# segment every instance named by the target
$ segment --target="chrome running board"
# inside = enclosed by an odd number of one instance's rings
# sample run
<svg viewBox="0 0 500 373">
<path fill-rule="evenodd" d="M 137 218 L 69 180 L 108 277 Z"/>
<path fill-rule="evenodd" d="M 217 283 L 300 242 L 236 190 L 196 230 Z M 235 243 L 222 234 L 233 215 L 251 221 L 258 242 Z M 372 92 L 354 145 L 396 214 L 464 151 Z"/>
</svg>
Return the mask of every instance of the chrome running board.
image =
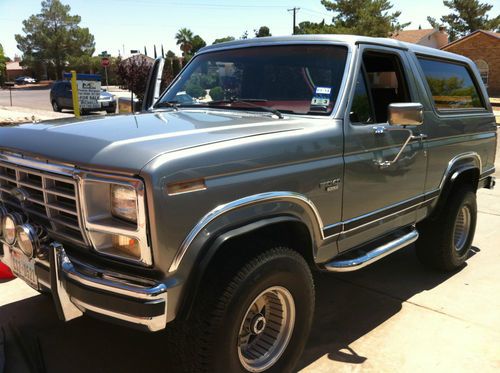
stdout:
<svg viewBox="0 0 500 373">
<path fill-rule="evenodd" d="M 348 259 L 343 259 L 340 257 L 328 263 L 324 264 L 324 268 L 328 271 L 335 272 L 348 272 L 358 270 L 383 258 L 388 255 L 405 247 L 414 242 L 418 239 L 419 235 L 417 229 L 412 229 L 410 232 L 404 235 L 384 244 L 357 257 Z"/>
</svg>

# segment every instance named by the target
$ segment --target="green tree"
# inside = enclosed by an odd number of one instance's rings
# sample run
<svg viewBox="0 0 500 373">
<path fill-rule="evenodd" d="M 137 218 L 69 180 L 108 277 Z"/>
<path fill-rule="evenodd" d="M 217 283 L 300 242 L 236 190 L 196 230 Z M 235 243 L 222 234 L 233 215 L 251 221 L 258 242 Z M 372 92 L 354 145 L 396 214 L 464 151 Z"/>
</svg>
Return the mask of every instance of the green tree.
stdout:
<svg viewBox="0 0 500 373">
<path fill-rule="evenodd" d="M 335 26 L 325 23 L 325 20 L 321 21 L 323 22 L 317 23 L 307 21 L 301 22 L 295 29 L 295 34 L 332 34 L 337 33 Z"/>
<path fill-rule="evenodd" d="M 0 43 L 0 86 L 3 85 L 6 79 L 6 58 L 4 54 L 3 46 Z"/>
<path fill-rule="evenodd" d="M 351 34 L 380 37 L 386 37 L 392 32 L 402 29 L 411 23 L 401 24 L 397 21 L 402 12 L 389 12 L 394 6 L 387 0 L 339 0 L 335 1 L 321 0 L 322 5 L 329 11 L 334 13 L 331 25 L 325 23 L 324 21 L 320 23 L 302 22 L 299 26 L 296 33 L 306 34 L 315 33 L 330 33 Z"/>
<path fill-rule="evenodd" d="M 441 26 L 439 22 L 434 17 L 428 16 L 427 19 L 428 23 L 430 24 L 433 29 L 439 29 L 440 25 Z"/>
<path fill-rule="evenodd" d="M 38 64 L 43 63 L 48 71 L 54 71 L 55 78 L 60 78 L 69 58 L 74 57 L 80 57 L 86 55 L 91 56 L 94 52 L 95 43 L 93 35 L 90 33 L 88 28 L 83 28 L 79 26 L 82 17 L 75 15 L 70 15 L 71 6 L 62 4 L 59 0 L 46 0 L 41 3 L 42 8 L 40 14 L 32 15 L 27 19 L 23 21 L 23 31 L 25 35 L 15 34 L 18 49 L 22 51 L 24 64 L 35 70 L 39 68 Z"/>
<path fill-rule="evenodd" d="M 265 37 L 272 36 L 272 34 L 270 32 L 270 31 L 269 27 L 265 26 L 261 26 L 258 30 L 254 30 L 255 34 L 255 37 Z"/>
<path fill-rule="evenodd" d="M 176 40 L 177 40 L 176 44 L 179 45 L 183 53 L 183 57 L 187 56 L 191 50 L 193 46 L 193 40 L 194 36 L 191 30 L 190 30 L 186 28 L 181 28 L 177 33 L 175 36 Z"/>
<path fill-rule="evenodd" d="M 231 36 L 226 36 L 226 37 L 215 39 L 213 43 L 211 44 L 217 44 L 225 42 L 234 41 L 235 39 L 235 37 Z"/>
<path fill-rule="evenodd" d="M 84 56 L 73 57 L 69 57 L 67 66 L 66 66 L 68 70 L 74 70 L 80 73 L 89 73 L 93 74 L 99 71 L 101 64 L 101 58 L 96 56 L 97 57 L 93 57 L 88 55 L 82 55 Z"/>
<path fill-rule="evenodd" d="M 191 45 L 192 43 L 192 47 L 190 53 L 193 54 L 194 54 L 207 45 L 205 41 L 198 35 L 195 35 L 192 40 Z"/>
<path fill-rule="evenodd" d="M 492 9 L 493 5 L 486 3 L 482 3 L 478 0 L 446 0 L 442 3 L 452 11 L 452 12 L 441 17 L 441 22 L 446 26 L 451 41 L 455 40 L 477 30 L 481 30 L 500 31 L 500 14 L 490 19 L 487 13 Z"/>
</svg>

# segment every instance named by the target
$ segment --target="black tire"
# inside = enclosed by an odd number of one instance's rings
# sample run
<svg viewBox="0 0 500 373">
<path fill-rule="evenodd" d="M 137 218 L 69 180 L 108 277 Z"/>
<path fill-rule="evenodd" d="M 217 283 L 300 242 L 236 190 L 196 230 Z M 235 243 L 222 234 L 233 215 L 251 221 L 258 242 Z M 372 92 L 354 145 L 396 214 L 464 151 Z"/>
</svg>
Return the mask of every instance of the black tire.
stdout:
<svg viewBox="0 0 500 373">
<path fill-rule="evenodd" d="M 52 103 L 52 107 L 55 112 L 61 112 L 62 110 L 62 109 L 57 102 L 57 100 L 53 100 Z"/>
<path fill-rule="evenodd" d="M 453 271 L 463 266 L 469 255 L 476 228 L 477 216 L 477 210 L 476 195 L 472 187 L 463 185 L 453 190 L 439 216 L 431 220 L 428 219 L 417 226 L 420 234 L 420 237 L 416 244 L 416 250 L 419 260 L 424 264 L 432 268 L 443 271 Z M 460 228 L 457 228 L 458 233 L 455 237 L 455 228 L 460 226 L 465 227 L 461 230 L 465 232 L 466 236 L 460 235 Z M 464 217 L 468 214 L 468 218 Z M 463 223 L 468 220 L 468 223 Z"/>
<path fill-rule="evenodd" d="M 106 109 L 106 113 L 109 114 L 114 114 L 116 112 L 115 108 L 111 109 Z"/>
<path fill-rule="evenodd" d="M 241 351 L 239 345 L 242 330 L 246 333 L 254 324 L 255 316 L 266 315 L 266 324 L 260 333 L 248 338 L 260 336 L 264 339 L 268 338 L 268 334 L 273 332 L 266 327 L 273 326 L 271 310 L 275 313 L 273 300 L 256 314 L 248 315 L 249 307 L 265 292 L 264 299 L 268 299 L 266 291 L 271 291 L 269 297 L 275 296 L 273 292 L 287 290 L 293 299 L 295 318 L 292 328 L 283 327 L 283 330 L 291 330 L 288 334 L 288 343 L 284 342 L 282 354 L 274 354 L 277 360 L 261 372 L 292 372 L 304 348 L 311 326 L 315 300 L 313 279 L 307 263 L 300 254 L 286 247 L 275 247 L 261 253 L 236 270 L 224 286 L 219 286 L 215 277 L 201 293 L 202 298 L 195 312 L 197 322 L 191 324 L 195 361 L 192 370 L 198 372 L 249 372 L 243 365 L 248 362 Z M 281 320 L 288 320 L 283 310 Z M 218 272 L 220 277 L 225 270 Z"/>
</svg>

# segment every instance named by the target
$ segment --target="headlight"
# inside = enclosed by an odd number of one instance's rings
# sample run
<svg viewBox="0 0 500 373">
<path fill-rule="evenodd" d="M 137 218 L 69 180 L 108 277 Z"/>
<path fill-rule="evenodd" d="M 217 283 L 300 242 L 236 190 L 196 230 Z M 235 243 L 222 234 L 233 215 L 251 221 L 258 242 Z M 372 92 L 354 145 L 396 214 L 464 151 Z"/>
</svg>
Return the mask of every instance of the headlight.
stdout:
<svg viewBox="0 0 500 373">
<path fill-rule="evenodd" d="M 135 223 L 137 223 L 137 194 L 135 189 L 131 187 L 115 184 L 111 185 L 111 212 L 113 216 Z"/>
<path fill-rule="evenodd" d="M 23 219 L 24 220 L 21 214 L 15 212 L 6 215 L 3 219 L 2 224 L 2 235 L 4 239 L 9 245 L 13 245 L 16 240 L 16 226 L 24 223 Z"/>
<path fill-rule="evenodd" d="M 144 184 L 141 180 L 133 178 L 108 176 L 103 174 L 93 174 L 81 173 L 80 177 L 84 223 L 87 231 L 89 240 L 95 250 L 102 254 L 135 263 L 148 266 L 153 265 L 152 251 L 150 245 L 148 234 Z"/>
<path fill-rule="evenodd" d="M 38 236 L 38 232 L 34 227 L 29 224 L 24 224 L 16 227 L 16 231 L 17 243 L 18 246 L 25 255 L 30 258 L 34 256 L 35 251 L 38 250 L 39 245 Z"/>
</svg>

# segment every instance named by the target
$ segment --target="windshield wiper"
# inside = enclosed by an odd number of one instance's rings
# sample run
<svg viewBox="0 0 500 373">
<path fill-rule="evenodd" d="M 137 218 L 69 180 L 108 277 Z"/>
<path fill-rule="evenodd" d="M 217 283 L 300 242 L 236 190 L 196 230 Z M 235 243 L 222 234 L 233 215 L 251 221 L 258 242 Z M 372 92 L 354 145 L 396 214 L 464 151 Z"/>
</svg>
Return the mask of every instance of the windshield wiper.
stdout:
<svg viewBox="0 0 500 373">
<path fill-rule="evenodd" d="M 229 98 L 231 99 L 218 100 L 210 101 L 206 103 L 209 106 L 213 106 L 223 104 L 238 103 L 242 103 L 271 113 L 275 115 L 282 120 L 284 118 L 282 114 L 279 110 L 271 108 L 266 106 L 254 104 L 253 102 L 266 102 L 269 100 L 263 99 L 242 98 L 234 97 Z"/>
<path fill-rule="evenodd" d="M 175 100 L 171 101 L 163 101 L 158 103 L 153 107 L 156 108 L 170 107 L 177 111 L 179 106 L 179 102 Z"/>
</svg>

